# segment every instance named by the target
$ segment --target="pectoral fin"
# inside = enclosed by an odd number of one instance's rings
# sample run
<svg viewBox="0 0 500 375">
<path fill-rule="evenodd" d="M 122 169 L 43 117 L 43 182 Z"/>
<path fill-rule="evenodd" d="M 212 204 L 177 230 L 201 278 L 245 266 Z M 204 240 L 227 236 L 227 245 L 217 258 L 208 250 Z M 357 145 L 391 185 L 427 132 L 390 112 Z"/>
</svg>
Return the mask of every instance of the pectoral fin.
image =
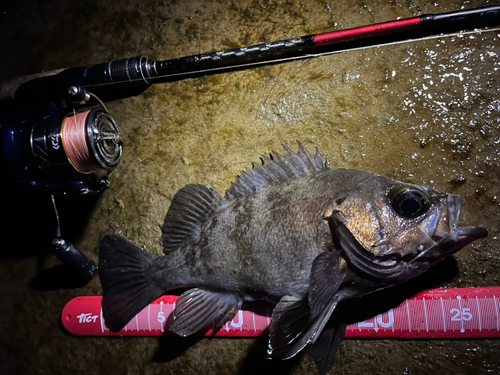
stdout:
<svg viewBox="0 0 500 375">
<path fill-rule="evenodd" d="M 216 330 L 220 329 L 228 320 L 232 319 L 241 306 L 242 302 L 241 297 L 233 294 L 212 292 L 197 288 L 194 288 L 187 291 L 180 296 L 174 311 L 174 320 L 170 330 L 181 336 L 188 336 L 195 333 L 209 324 L 217 318 L 221 318 Z"/>
<path fill-rule="evenodd" d="M 345 273 L 345 263 L 342 259 L 339 252 L 324 252 L 317 256 L 313 263 L 310 279 L 309 300 L 309 306 L 313 317 L 317 316 L 325 309 L 329 302 L 333 299 L 344 279 Z"/>
</svg>

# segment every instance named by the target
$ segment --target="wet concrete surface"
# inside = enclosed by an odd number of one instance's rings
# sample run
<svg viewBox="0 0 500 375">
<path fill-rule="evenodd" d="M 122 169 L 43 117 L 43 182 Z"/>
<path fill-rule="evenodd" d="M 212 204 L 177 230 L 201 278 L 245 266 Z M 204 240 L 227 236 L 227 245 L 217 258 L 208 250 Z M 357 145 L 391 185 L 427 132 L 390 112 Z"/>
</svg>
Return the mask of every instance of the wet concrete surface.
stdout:
<svg viewBox="0 0 500 375">
<path fill-rule="evenodd" d="M 124 160 L 111 177 L 111 188 L 99 197 L 60 200 L 63 233 L 91 258 L 97 261 L 99 241 L 105 234 L 118 234 L 153 253 L 162 254 L 160 239 L 162 222 L 175 192 L 188 183 L 202 183 L 223 193 L 241 169 L 283 143 L 296 150 L 296 138 L 312 151 L 315 144 L 330 156 L 332 166 L 356 168 L 463 196 L 462 225 L 485 225 L 490 236 L 469 246 L 429 274 L 398 290 L 403 294 L 430 287 L 486 287 L 499 285 L 500 160 L 500 36 L 498 31 L 418 41 L 152 86 L 139 96 L 106 103 L 124 138 Z M 139 55 L 161 60 L 415 16 L 499 4 L 479 1 L 289 1 L 226 1 L 130 1 L 118 3 L 48 1 L 43 3 L 20 1 L 0 6 L 0 80 L 71 66 L 84 66 Z M 2 209 L 7 224 L 3 225 L 0 270 L 0 372 L 7 374 L 153 374 L 316 373 L 316 368 L 307 353 L 291 361 L 275 363 L 265 362 L 266 339 L 97 338 L 72 336 L 59 324 L 63 306 L 75 296 L 102 294 L 98 277 L 84 285 L 49 252 L 48 245 L 54 233 L 55 219 L 47 196 L 19 189 L 5 169 Z M 499 340 L 347 340 L 343 342 L 339 359 L 331 374 L 387 373 L 392 374 L 482 374 L 500 372 Z"/>
</svg>

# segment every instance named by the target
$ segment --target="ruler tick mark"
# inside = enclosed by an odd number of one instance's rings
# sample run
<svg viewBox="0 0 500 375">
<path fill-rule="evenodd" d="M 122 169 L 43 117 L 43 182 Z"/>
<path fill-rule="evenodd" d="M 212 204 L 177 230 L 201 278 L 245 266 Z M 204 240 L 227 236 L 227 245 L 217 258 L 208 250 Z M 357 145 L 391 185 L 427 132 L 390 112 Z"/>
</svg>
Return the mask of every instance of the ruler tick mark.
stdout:
<svg viewBox="0 0 500 375">
<path fill-rule="evenodd" d="M 425 301 L 425 298 L 422 299 L 423 302 L 425 318 L 426 328 L 426 332 L 429 332 L 428 321 L 427 309 Z"/>
<path fill-rule="evenodd" d="M 256 329 L 255 314 L 252 314 L 253 320 L 253 322 L 254 332 Z M 255 302 L 253 302 L 253 308 L 255 312 Z"/>
<path fill-rule="evenodd" d="M 441 306 L 443 321 L 443 327 L 445 333 L 446 331 L 446 324 L 445 313 L 444 309 L 443 300 L 441 296 L 440 298 Z"/>
<path fill-rule="evenodd" d="M 481 314 L 478 298 L 476 295 L 476 300 L 478 312 L 479 331 L 482 331 L 482 329 Z"/>
<path fill-rule="evenodd" d="M 459 304 L 459 314 L 461 314 L 463 310 L 462 309 L 461 301 L 462 297 L 460 295 L 456 297 Z M 460 332 L 463 333 L 465 332 L 464 326 L 463 319 L 460 318 L 461 326 Z"/>
<path fill-rule="evenodd" d="M 409 302 L 410 301 L 406 300 L 407 313 L 408 317 L 408 324 L 409 332 L 411 332 L 411 324 L 410 315 Z"/>
<path fill-rule="evenodd" d="M 497 300 L 496 296 L 493 296 L 493 302 L 495 302 L 495 313 L 497 317 L 497 331 L 500 331 L 500 322 L 498 320 L 498 307 Z"/>
<path fill-rule="evenodd" d="M 147 312 L 148 320 L 148 327 L 150 332 L 151 332 L 151 328 L 150 315 L 150 306 L 152 305 L 148 305 L 148 314 Z"/>
<path fill-rule="evenodd" d="M 174 313 L 176 305 L 176 302 L 174 302 L 172 306 L 172 320 L 174 317 Z"/>
<path fill-rule="evenodd" d="M 163 319 L 163 309 L 162 311 L 163 305 L 163 301 L 161 301 L 160 304 L 160 312 Z M 159 320 L 161 327 L 161 332 L 164 332 L 164 325 L 162 324 L 163 322 Z"/>
<path fill-rule="evenodd" d="M 103 315 L 102 310 L 102 306 L 101 304 L 100 315 L 100 319 L 101 331 L 103 334 L 105 330 L 104 323 Z"/>
<path fill-rule="evenodd" d="M 269 316 L 269 312 L 267 304 L 266 305 L 266 319 L 268 323 L 269 326 L 271 320 L 270 320 Z"/>
</svg>

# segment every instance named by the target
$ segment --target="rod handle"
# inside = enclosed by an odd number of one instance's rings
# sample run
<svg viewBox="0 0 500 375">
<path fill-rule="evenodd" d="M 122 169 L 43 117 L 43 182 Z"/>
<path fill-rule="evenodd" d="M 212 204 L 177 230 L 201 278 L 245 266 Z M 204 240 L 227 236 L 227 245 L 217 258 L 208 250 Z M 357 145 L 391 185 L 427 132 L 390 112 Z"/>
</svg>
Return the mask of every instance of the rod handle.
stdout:
<svg viewBox="0 0 500 375">
<path fill-rule="evenodd" d="M 84 73 L 85 80 L 84 80 L 86 88 L 96 85 L 115 83 L 136 82 L 148 85 L 151 84 L 150 79 L 156 77 L 155 64 L 153 61 L 143 56 L 129 58 L 120 60 L 116 60 L 105 63 L 95 65 L 86 69 Z"/>
</svg>

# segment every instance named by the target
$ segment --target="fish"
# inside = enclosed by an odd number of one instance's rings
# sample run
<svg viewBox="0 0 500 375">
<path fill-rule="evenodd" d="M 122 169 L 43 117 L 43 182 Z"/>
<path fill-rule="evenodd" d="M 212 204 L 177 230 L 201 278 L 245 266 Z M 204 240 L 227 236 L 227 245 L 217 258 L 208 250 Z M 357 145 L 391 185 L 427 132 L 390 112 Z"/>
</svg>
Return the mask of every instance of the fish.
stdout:
<svg viewBox="0 0 500 375">
<path fill-rule="evenodd" d="M 324 158 L 318 147 L 314 156 L 299 141 L 297 154 L 284 144 L 282 154 L 274 151 L 240 173 L 223 196 L 215 190 L 200 184 L 189 184 L 178 191 L 173 198 L 162 228 L 163 256 L 158 256 L 141 249 L 118 235 L 105 235 L 100 244 L 98 269 L 103 290 L 102 311 L 106 326 L 112 331 L 119 331 L 140 311 L 167 291 L 178 288 L 188 288 L 177 300 L 170 330 L 181 336 L 190 336 L 218 319 L 217 331 L 234 317 L 244 301 L 266 300 L 275 304 L 269 329 L 268 359 L 289 359 L 307 347 L 320 373 L 325 374 L 333 367 L 346 330 L 346 323 L 328 324 L 331 317 L 339 312 L 339 304 L 399 284 L 424 273 L 431 267 L 475 240 L 487 236 L 487 230 L 483 226 L 461 227 L 459 223 L 462 201 L 461 196 L 438 192 L 428 188 L 394 180 L 365 171 L 330 167 L 329 157 Z"/>
</svg>

